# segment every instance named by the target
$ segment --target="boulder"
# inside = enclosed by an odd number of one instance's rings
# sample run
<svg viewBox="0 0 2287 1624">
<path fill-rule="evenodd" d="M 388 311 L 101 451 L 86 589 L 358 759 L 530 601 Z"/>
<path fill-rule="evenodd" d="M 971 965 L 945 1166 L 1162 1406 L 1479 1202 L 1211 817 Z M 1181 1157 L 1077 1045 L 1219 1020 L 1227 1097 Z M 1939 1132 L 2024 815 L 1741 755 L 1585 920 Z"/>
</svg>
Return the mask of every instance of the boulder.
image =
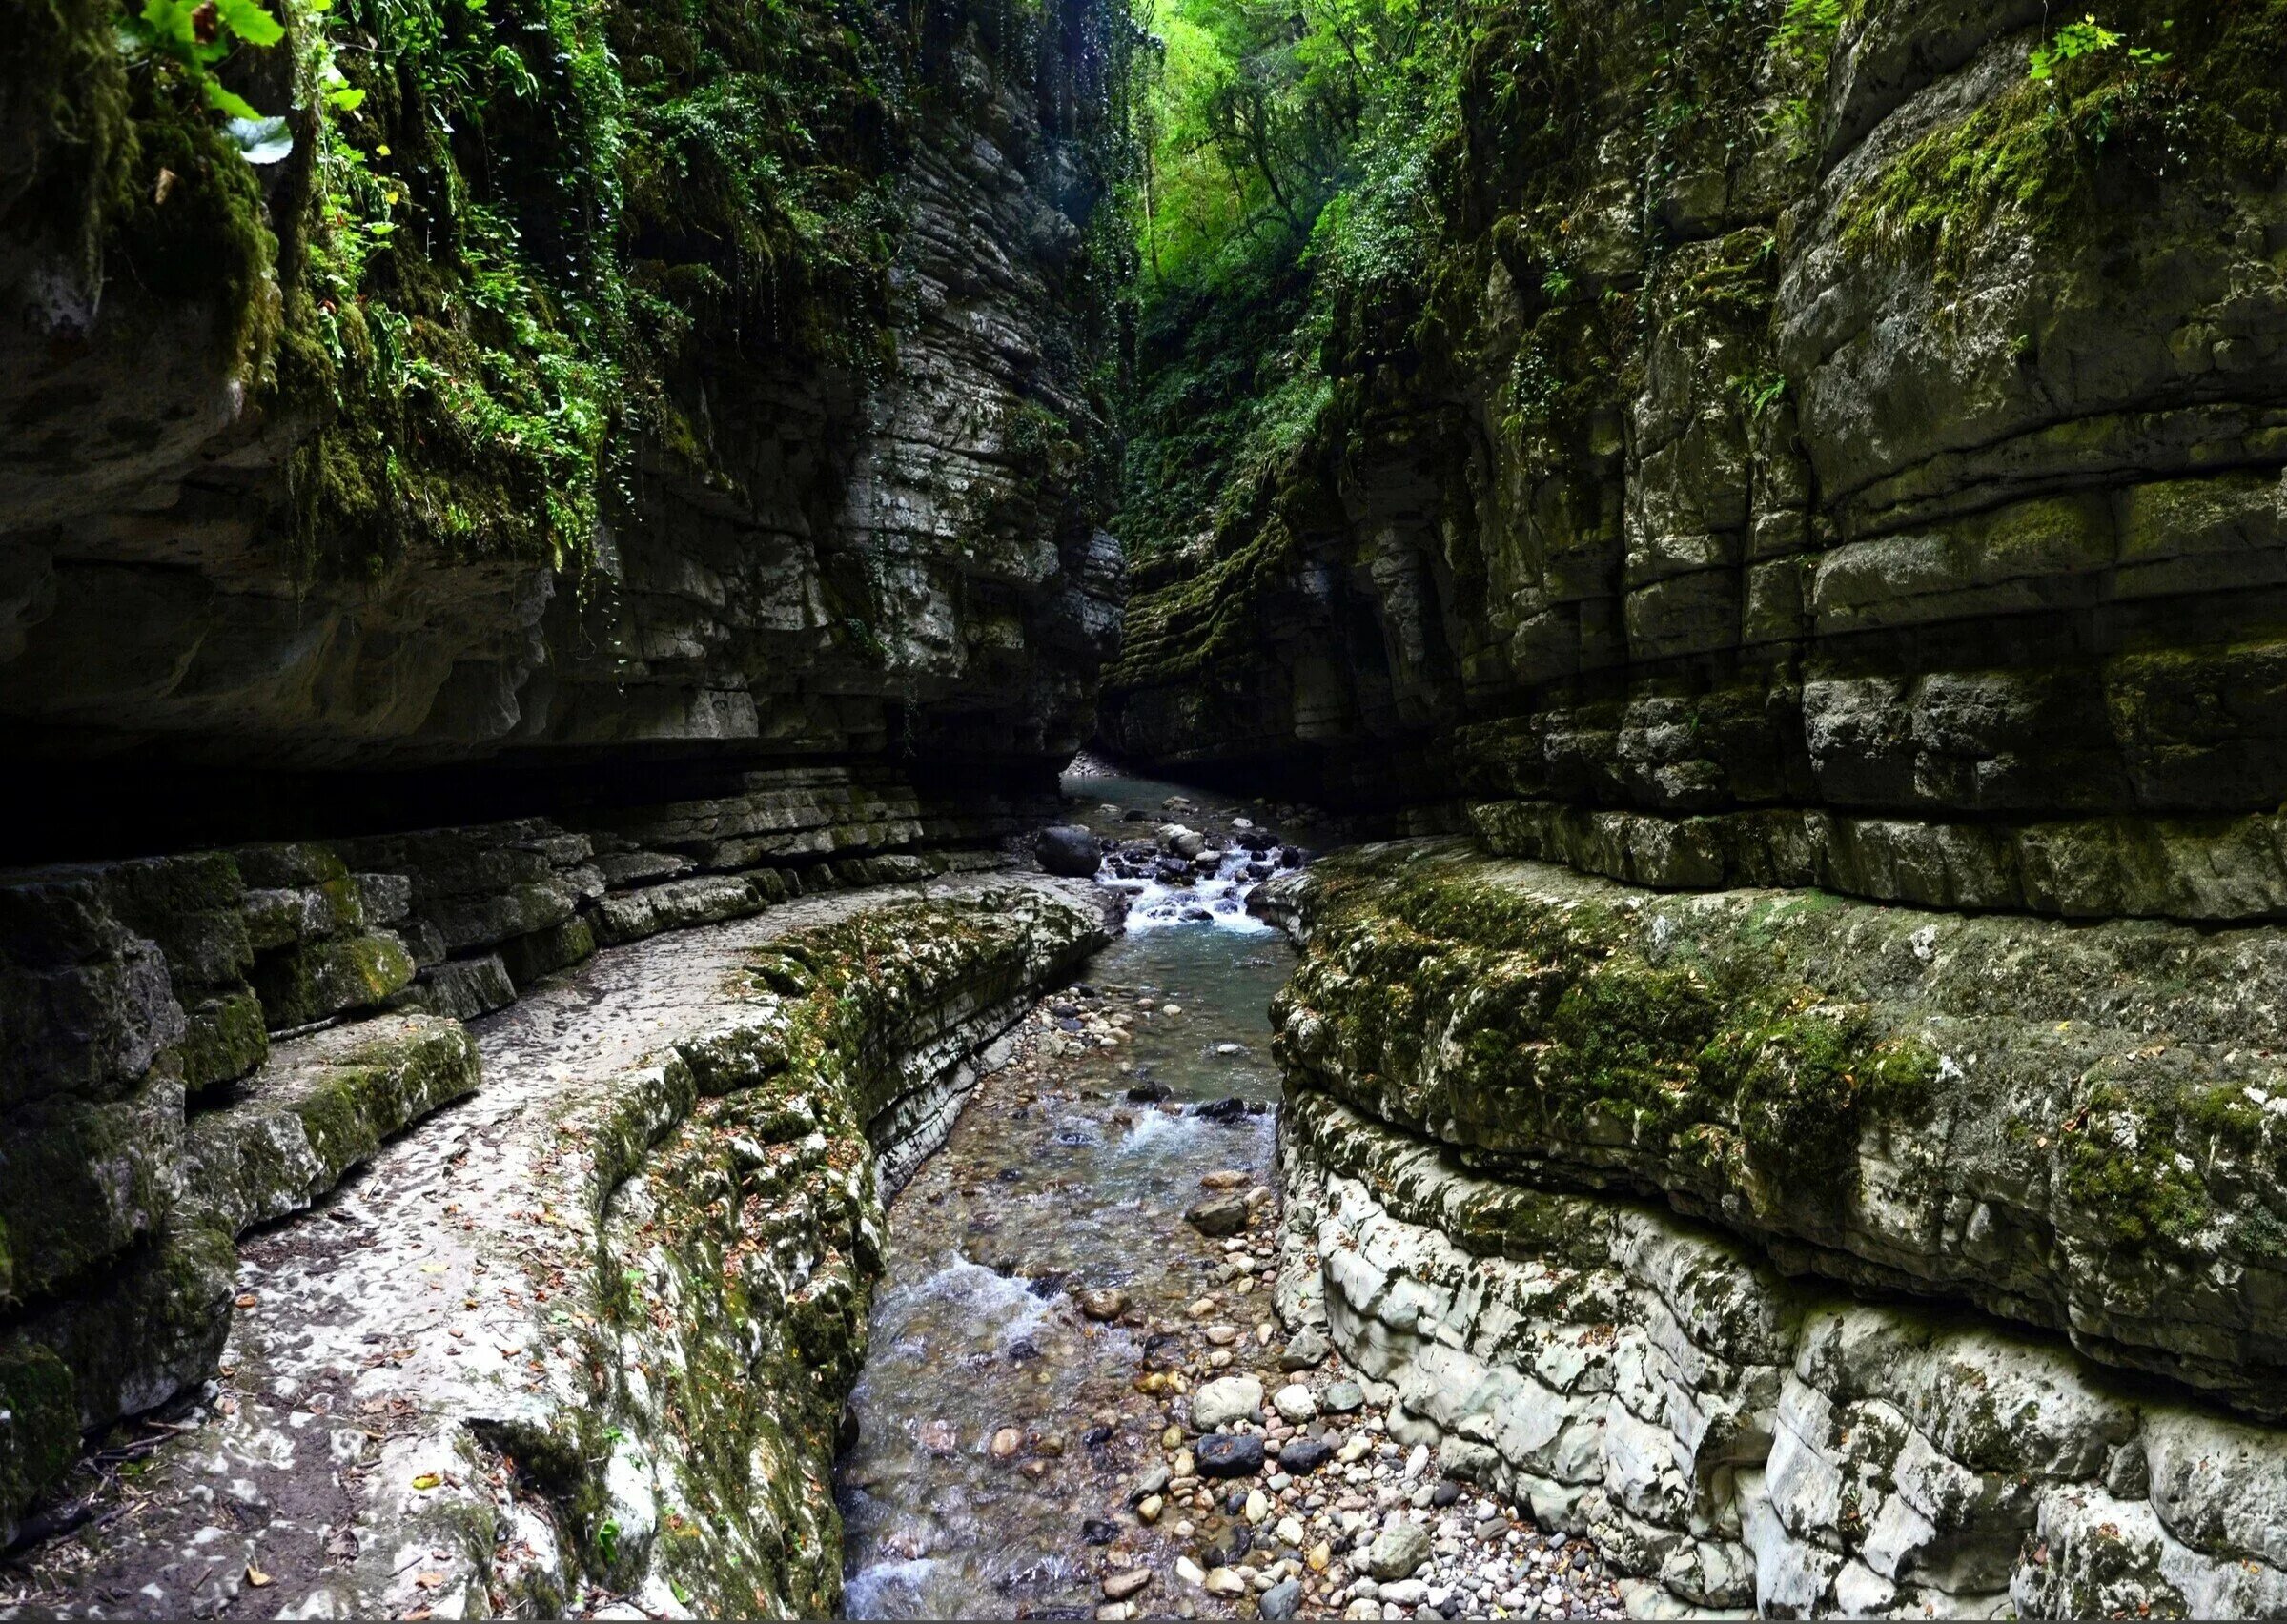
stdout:
<svg viewBox="0 0 2287 1624">
<path fill-rule="evenodd" d="M 1035 855 L 1042 868 L 1051 874 L 1073 878 L 1092 878 L 1097 871 L 1101 858 L 1099 841 L 1092 832 L 1078 825 L 1059 825 L 1043 830 L 1035 840 Z"/>
</svg>

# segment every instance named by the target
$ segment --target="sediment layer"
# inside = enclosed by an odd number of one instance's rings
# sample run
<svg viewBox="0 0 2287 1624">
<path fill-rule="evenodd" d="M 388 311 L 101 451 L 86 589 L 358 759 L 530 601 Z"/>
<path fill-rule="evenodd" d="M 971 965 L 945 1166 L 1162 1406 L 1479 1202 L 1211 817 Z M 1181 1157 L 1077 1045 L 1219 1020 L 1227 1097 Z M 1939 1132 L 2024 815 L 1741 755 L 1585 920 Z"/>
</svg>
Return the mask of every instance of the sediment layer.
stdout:
<svg viewBox="0 0 2287 1624">
<path fill-rule="evenodd" d="M 1288 1102 L 1287 1312 L 1326 1318 L 1348 1356 L 1390 1382 L 1456 1468 L 1528 1499 L 1544 1521 L 1587 1533 L 1673 1600 L 1792 1612 L 1889 1610 L 2260 1614 L 2287 1604 L 2259 1508 L 2287 1499 L 2287 1436 L 2279 1433 L 2280 1282 L 2275 932 L 1937 914 L 1803 891 L 1651 892 L 1440 840 L 1363 848 L 1267 886 L 1260 902 L 1297 937 L 1305 959 L 1274 1009 Z"/>
</svg>

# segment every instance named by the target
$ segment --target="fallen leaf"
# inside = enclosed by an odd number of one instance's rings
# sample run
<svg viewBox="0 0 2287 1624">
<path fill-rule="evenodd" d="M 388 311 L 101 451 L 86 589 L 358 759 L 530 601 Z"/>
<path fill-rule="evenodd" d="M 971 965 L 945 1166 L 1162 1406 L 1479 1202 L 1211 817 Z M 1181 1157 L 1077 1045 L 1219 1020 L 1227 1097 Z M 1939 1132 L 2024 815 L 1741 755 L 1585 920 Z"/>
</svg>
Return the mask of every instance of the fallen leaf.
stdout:
<svg viewBox="0 0 2287 1624">
<path fill-rule="evenodd" d="M 163 205 L 167 198 L 176 179 L 176 175 L 171 169 L 162 167 L 158 173 L 153 199 L 154 205 Z"/>
<path fill-rule="evenodd" d="M 245 1569 L 245 1579 L 248 1585 L 255 1588 L 263 1588 L 273 1583 L 273 1576 L 250 1563 Z"/>
<path fill-rule="evenodd" d="M 425 1571 L 416 1575 L 415 1583 L 420 1589 L 434 1589 L 443 1586 L 447 1581 L 446 1573 L 435 1571 Z"/>
<path fill-rule="evenodd" d="M 412 1486 L 417 1490 L 426 1492 L 438 1488 L 441 1481 L 439 1474 L 433 1472 L 423 1472 L 412 1478 Z"/>
<path fill-rule="evenodd" d="M 258 1300 L 255 1294 L 252 1292 L 244 1292 L 235 1297 L 235 1306 L 240 1309 L 251 1309 L 256 1306 Z"/>
</svg>

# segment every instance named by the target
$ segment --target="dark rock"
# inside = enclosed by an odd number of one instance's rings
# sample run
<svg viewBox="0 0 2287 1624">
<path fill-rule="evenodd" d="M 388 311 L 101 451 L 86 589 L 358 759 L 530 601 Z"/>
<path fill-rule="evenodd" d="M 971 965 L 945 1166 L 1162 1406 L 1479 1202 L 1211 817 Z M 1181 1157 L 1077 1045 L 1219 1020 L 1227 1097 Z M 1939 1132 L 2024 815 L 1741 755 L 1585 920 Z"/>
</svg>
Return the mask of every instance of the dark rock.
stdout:
<svg viewBox="0 0 2287 1624">
<path fill-rule="evenodd" d="M 1098 838 L 1086 828 L 1075 825 L 1062 825 L 1043 830 L 1035 842 L 1035 855 L 1043 869 L 1052 874 L 1075 878 L 1088 878 L 1096 874 L 1100 860 Z"/>
<path fill-rule="evenodd" d="M 1257 1433 L 1208 1434 L 1198 1440 L 1193 1451 L 1199 1474 L 1208 1477 L 1235 1477 L 1258 1473 L 1264 1465 L 1265 1450 L 1263 1438 Z"/>
<path fill-rule="evenodd" d="M 1280 1467 L 1290 1473 L 1299 1475 L 1314 1472 L 1335 1453 L 1334 1447 L 1321 1438 L 1304 1436 L 1288 1440 L 1279 1451 L 1278 1459 Z"/>
<path fill-rule="evenodd" d="M 1313 1327 L 1307 1327 L 1290 1337 L 1279 1358 L 1280 1369 L 1290 1371 L 1300 1371 L 1314 1369 L 1325 1362 L 1332 1352 L 1332 1345 L 1325 1333 Z"/>
<path fill-rule="evenodd" d="M 1118 1537 L 1121 1532 L 1118 1525 L 1102 1519 L 1089 1518 L 1082 1523 L 1083 1539 L 1092 1545 L 1109 1544 Z"/>
<path fill-rule="evenodd" d="M 1202 1104 L 1194 1107 L 1192 1114 L 1214 1122 L 1225 1124 L 1235 1122 L 1247 1113 L 1248 1104 L 1241 1096 L 1232 1096 Z"/>
<path fill-rule="evenodd" d="M 1456 1503 L 1462 1493 L 1462 1484 L 1453 1479 L 1447 1478 L 1440 1481 L 1432 1490 L 1431 1504 L 1435 1507 L 1441 1509 L 1449 1507 Z"/>
<path fill-rule="evenodd" d="M 1168 1371 L 1179 1370 L 1185 1362 L 1183 1339 L 1178 1333 L 1155 1332 L 1145 1337 L 1142 1352 L 1142 1366 L 1148 1371 Z"/>
<path fill-rule="evenodd" d="M 1252 1213 L 1242 1196 L 1224 1193 L 1197 1203 L 1186 1211 L 1185 1220 L 1205 1236 L 1220 1238 L 1237 1234 L 1247 1228 Z"/>
<path fill-rule="evenodd" d="M 1152 1078 L 1143 1078 L 1130 1086 L 1126 1092 L 1126 1098 L 1133 1102 L 1155 1104 L 1168 1100 L 1172 1095 L 1172 1089 L 1167 1084 Z"/>
</svg>

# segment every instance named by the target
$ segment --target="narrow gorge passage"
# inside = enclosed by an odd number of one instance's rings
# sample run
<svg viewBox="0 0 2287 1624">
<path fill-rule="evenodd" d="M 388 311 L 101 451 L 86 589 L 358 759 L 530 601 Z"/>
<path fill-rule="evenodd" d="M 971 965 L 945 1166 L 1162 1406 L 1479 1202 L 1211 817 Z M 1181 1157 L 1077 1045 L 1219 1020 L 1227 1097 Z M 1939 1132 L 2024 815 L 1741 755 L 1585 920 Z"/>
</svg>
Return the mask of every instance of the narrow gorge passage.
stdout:
<svg viewBox="0 0 2287 1624">
<path fill-rule="evenodd" d="M 1333 1616 L 1362 1599 L 1457 1617 L 1497 1606 L 1536 1615 L 1618 1615 L 1620 1598 L 1586 1542 L 1539 1533 L 1511 1507 L 1440 1475 L 1428 1451 L 1389 1438 L 1381 1385 L 1359 1381 L 1318 1330 L 1298 1329 L 1274 1306 L 1281 1236 L 1276 1123 L 1279 1090 L 1266 1013 L 1297 957 L 1283 934 L 1245 908 L 1256 883 L 1237 838 L 1270 833 L 1264 807 L 1182 785 L 1117 775 L 1088 761 L 1063 781 L 1081 825 L 1116 843 L 1100 878 L 1133 896 L 1125 931 L 1003 1045 L 961 1121 L 892 1205 L 867 1363 L 851 1400 L 856 1434 L 836 1471 L 848 1563 L 847 1615 L 864 1618 L 1235 1616 Z M 1129 877 L 1154 864 L 1137 836 L 1171 822 L 1201 831 L 1225 856 L 1196 885 Z M 1420 1529 L 1424 1565 L 1353 1571 L 1333 1549 L 1389 1519 Z M 1275 842 L 1253 873 L 1280 872 Z M 1312 840 L 1312 826 L 1279 823 L 1289 840 Z"/>
<path fill-rule="evenodd" d="M 840 1464 L 852 1617 L 1001 1617 L 1098 1598 L 1091 1527 L 1137 1532 L 1126 1496 L 1143 1462 L 1160 1459 L 1161 1402 L 1134 1390 L 1135 1377 L 1197 1360 L 1210 1334 L 1226 1347 L 1264 1347 L 1271 1315 L 1265 1269 L 1274 1230 L 1272 1104 L 1278 1096 L 1264 1011 L 1294 958 L 1282 936 L 1243 910 L 1243 882 L 1212 917 L 1190 893 L 1154 885 L 1133 903 L 1126 932 L 1086 968 L 1083 982 L 1043 1004 L 935 1156 L 893 1203 L 866 1368 L 853 1398 L 859 1439 Z M 1161 822 L 1180 786 L 1131 780 L 1067 778 L 1067 791 L 1088 799 L 1082 821 L 1114 839 L 1139 832 L 1120 815 L 1132 807 Z M 1239 1236 L 1213 1239 L 1182 1221 L 1185 1208 L 1214 1194 L 1203 1175 L 1250 1205 Z M 1226 821 L 1185 812 L 1179 817 L 1219 834 Z M 1190 1308 L 1213 1298 L 1212 1326 Z"/>
<path fill-rule="evenodd" d="M 1592 1616 L 2287 1618 L 2287 0 L 28 0 L 0 32 L 0 756 L 15 792 L 0 861 L 0 1621 L 51 1616 L 1464 1619 Z"/>
</svg>

